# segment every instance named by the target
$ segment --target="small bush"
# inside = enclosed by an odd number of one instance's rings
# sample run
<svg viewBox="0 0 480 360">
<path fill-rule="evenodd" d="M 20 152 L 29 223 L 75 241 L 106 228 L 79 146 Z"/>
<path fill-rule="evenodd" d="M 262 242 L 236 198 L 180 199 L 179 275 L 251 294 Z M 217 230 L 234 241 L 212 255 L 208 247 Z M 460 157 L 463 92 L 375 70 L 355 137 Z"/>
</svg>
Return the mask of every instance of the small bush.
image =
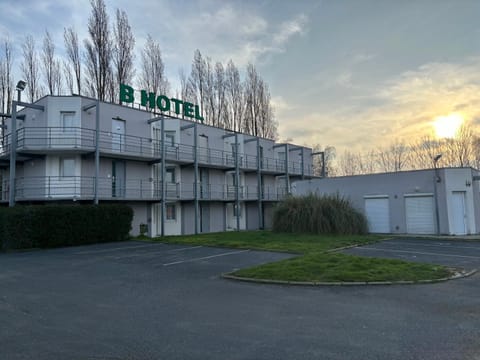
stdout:
<svg viewBox="0 0 480 360">
<path fill-rule="evenodd" d="M 300 197 L 290 197 L 278 204 L 274 212 L 273 219 L 273 230 L 277 232 L 303 233 L 324 234 L 340 234 L 344 235 L 357 234 L 366 234 L 368 231 L 368 225 L 365 216 L 351 205 L 350 201 L 336 194 L 323 196 L 311 195 Z"/>
<path fill-rule="evenodd" d="M 134 211 L 128 206 L 115 204 L 116 205 L 52 205 L 18 206 L 11 208 L 0 208 L 0 249 L 20 249 L 38 247 L 44 248 L 64 246 L 70 246 L 124 240 L 128 238 Z"/>
</svg>

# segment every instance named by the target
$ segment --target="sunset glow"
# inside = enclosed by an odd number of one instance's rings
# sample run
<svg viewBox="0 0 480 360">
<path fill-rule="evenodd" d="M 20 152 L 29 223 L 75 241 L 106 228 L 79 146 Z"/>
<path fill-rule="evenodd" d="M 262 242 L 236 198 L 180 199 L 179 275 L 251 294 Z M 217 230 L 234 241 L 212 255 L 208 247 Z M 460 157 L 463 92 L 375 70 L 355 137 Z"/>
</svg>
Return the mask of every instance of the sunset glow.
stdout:
<svg viewBox="0 0 480 360">
<path fill-rule="evenodd" d="M 433 124 L 437 138 L 454 138 L 461 126 L 464 121 L 463 115 L 457 113 L 453 113 L 446 116 L 442 116 L 436 117 Z"/>
</svg>

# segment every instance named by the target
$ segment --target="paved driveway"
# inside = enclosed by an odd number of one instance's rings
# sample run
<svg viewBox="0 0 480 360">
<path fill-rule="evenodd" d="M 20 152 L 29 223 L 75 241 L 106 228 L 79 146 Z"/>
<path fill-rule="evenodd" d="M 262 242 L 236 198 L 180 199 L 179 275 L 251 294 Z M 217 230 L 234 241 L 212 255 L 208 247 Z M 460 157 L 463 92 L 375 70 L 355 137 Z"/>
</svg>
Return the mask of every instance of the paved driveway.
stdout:
<svg viewBox="0 0 480 360">
<path fill-rule="evenodd" d="M 72 248 L 9 254 L 0 254 L 0 359 L 67 359 L 80 360 L 103 359 L 413 359 L 480 360 L 480 278 L 477 274 L 469 278 L 437 284 L 408 286 L 326 287 L 311 288 L 253 284 L 230 281 L 219 278 L 220 273 L 282 258 L 288 255 L 261 252 L 129 242 Z"/>
</svg>

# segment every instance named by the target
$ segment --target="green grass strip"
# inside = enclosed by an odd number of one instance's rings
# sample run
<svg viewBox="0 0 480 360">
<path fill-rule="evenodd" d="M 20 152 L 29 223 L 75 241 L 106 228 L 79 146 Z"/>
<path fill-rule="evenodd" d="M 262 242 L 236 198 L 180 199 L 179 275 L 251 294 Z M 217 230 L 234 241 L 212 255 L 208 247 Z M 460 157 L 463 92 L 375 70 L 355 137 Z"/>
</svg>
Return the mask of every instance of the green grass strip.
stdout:
<svg viewBox="0 0 480 360">
<path fill-rule="evenodd" d="M 196 235 L 163 237 L 154 239 L 162 242 L 189 245 L 197 245 L 259 250 L 278 251 L 300 254 L 303 256 L 239 270 L 232 274 L 236 276 L 260 279 L 289 281 L 334 282 L 410 281 L 433 280 L 447 277 L 451 274 L 451 270 L 441 265 L 414 263 L 401 260 L 363 257 L 338 253 L 327 253 L 328 250 L 356 245 L 363 245 L 378 241 L 383 238 L 373 235 L 349 235 L 339 236 L 278 233 L 267 231 L 246 231 L 242 232 L 227 232 Z"/>
<path fill-rule="evenodd" d="M 291 281 L 336 282 L 361 282 L 384 281 L 416 281 L 428 279 L 437 279 L 449 276 L 450 272 L 446 267 L 434 265 L 414 263 L 392 259 L 369 258 L 336 253 L 331 254 L 315 253 L 300 257 L 267 264 L 237 271 L 233 275 L 243 277 L 274 280 Z"/>
</svg>

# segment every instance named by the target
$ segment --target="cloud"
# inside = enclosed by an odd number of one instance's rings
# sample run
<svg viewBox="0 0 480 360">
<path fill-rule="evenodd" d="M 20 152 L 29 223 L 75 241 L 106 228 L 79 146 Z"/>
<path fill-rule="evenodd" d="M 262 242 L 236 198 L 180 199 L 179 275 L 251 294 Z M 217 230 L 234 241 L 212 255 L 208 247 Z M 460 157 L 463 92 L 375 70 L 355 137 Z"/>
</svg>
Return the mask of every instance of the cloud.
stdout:
<svg viewBox="0 0 480 360">
<path fill-rule="evenodd" d="M 272 39 L 274 44 L 278 46 L 280 50 L 283 50 L 283 47 L 285 44 L 292 36 L 305 33 L 305 29 L 308 22 L 308 17 L 304 14 L 299 14 L 292 19 L 282 23 L 278 28 Z"/>
<path fill-rule="evenodd" d="M 345 97 L 344 105 L 335 108 L 320 104 L 312 111 L 302 110 L 298 107 L 295 112 L 285 108 L 278 112 L 279 132 L 281 137 L 292 136 L 296 142 L 312 144 L 318 143 L 333 145 L 340 149 L 360 150 L 371 149 L 390 144 L 396 139 L 409 143 L 422 136 L 433 135 L 433 122 L 436 117 L 459 111 L 468 122 L 475 123 L 480 117 L 480 110 L 477 105 L 480 101 L 480 57 L 474 57 L 459 63 L 434 62 L 425 64 L 414 70 L 407 71 L 385 81 L 369 92 L 367 88 L 362 96 Z"/>
</svg>

